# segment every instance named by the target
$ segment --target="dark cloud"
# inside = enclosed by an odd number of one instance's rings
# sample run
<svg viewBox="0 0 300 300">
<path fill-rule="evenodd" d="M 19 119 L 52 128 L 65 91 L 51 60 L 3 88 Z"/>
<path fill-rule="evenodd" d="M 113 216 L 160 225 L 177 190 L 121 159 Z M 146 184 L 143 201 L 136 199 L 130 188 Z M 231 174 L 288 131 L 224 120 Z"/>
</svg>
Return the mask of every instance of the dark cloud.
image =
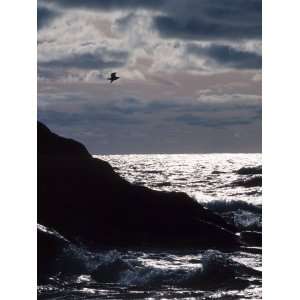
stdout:
<svg viewBox="0 0 300 300">
<path fill-rule="evenodd" d="M 42 6 L 38 6 L 37 9 L 37 29 L 39 30 L 46 26 L 55 18 L 59 16 L 59 13 L 49 8 Z"/>
<path fill-rule="evenodd" d="M 252 116 L 241 118 L 237 117 L 221 118 L 217 119 L 212 117 L 212 118 L 194 115 L 192 114 L 183 114 L 174 118 L 174 121 L 186 124 L 186 125 L 195 126 L 200 126 L 214 128 L 223 128 L 233 126 L 238 126 L 249 125 L 257 121 L 261 120 L 261 115 L 257 114 Z"/>
<path fill-rule="evenodd" d="M 242 51 L 229 46 L 221 45 L 212 45 L 208 47 L 203 47 L 193 44 L 189 44 L 186 49 L 186 53 L 201 57 L 205 57 L 211 59 L 216 62 L 216 63 L 226 67 L 238 69 L 261 69 L 261 56 L 254 52 Z"/>
<path fill-rule="evenodd" d="M 169 38 L 175 38 L 193 40 L 220 40 L 257 39 L 261 37 L 261 0 L 228 0 L 216 1 L 206 0 L 200 1 L 191 0 L 187 1 L 176 1 L 175 6 L 169 5 L 170 9 L 163 15 L 154 17 L 154 25 L 162 37 Z"/>
<path fill-rule="evenodd" d="M 78 53 L 73 53 L 65 56 L 50 60 L 38 62 L 38 74 L 40 78 L 49 79 L 58 79 L 64 77 L 69 71 L 74 69 L 84 71 L 112 69 L 121 67 L 125 65 L 129 56 L 128 52 L 124 51 L 114 50 L 110 50 L 103 48 L 98 50 L 94 52 Z M 103 78 L 102 74 L 97 74 L 97 78 Z M 79 73 L 77 74 L 79 81 L 80 79 Z"/>
<path fill-rule="evenodd" d="M 39 62 L 37 68 L 38 79 L 56 80 L 63 77 L 64 75 L 64 73 L 60 70 L 44 67 L 40 66 Z"/>
<path fill-rule="evenodd" d="M 77 100 L 72 102 L 74 95 L 63 95 L 51 104 L 50 98 L 47 105 L 38 107 L 38 119 L 60 134 L 74 138 L 83 142 L 92 153 L 176 153 L 199 152 L 252 152 L 260 151 L 260 141 L 256 139 L 261 133 L 261 109 L 259 105 L 246 106 L 231 104 L 192 103 L 187 101 L 163 100 L 149 101 L 132 97 L 126 97 L 118 99 L 98 99 L 94 102 Z M 237 141 L 236 135 L 241 136 Z M 86 95 L 81 95 L 83 100 Z M 42 103 L 40 98 L 38 103 Z"/>
<path fill-rule="evenodd" d="M 130 13 L 124 16 L 117 19 L 116 22 L 117 25 L 119 30 L 121 31 L 125 31 L 133 21 L 136 16 L 135 13 L 131 12 Z"/>
<path fill-rule="evenodd" d="M 62 57 L 58 59 L 54 59 L 49 61 L 44 61 L 38 63 L 42 67 L 50 67 L 69 68 L 73 68 L 86 70 L 101 69 L 118 67 L 123 66 L 126 62 L 129 54 L 125 51 L 112 51 L 110 54 L 111 58 L 105 59 L 105 54 L 99 52 L 95 53 L 75 53 L 65 57 Z"/>
<path fill-rule="evenodd" d="M 255 152 L 260 151 L 260 142 L 257 138 L 261 133 L 261 126 L 260 117 L 251 114 L 246 117 L 241 117 L 205 115 L 199 116 L 194 112 L 190 113 L 179 112 L 172 117 L 172 111 L 166 108 L 159 111 L 157 107 L 144 106 L 145 109 L 151 109 L 155 113 L 144 115 L 142 111 L 137 114 L 128 114 L 126 110 L 111 110 L 100 105 L 87 107 L 83 110 L 75 112 L 50 110 L 46 108 L 39 108 L 38 113 L 38 119 L 46 124 L 57 133 L 82 141 L 88 148 L 91 153 L 165 153 L 222 152 Z"/>
<path fill-rule="evenodd" d="M 235 40 L 240 39 L 244 39 L 259 38 L 261 34 L 261 30 L 260 25 L 250 25 L 245 28 L 237 25 L 213 22 L 193 18 L 182 22 L 176 18 L 172 17 L 164 16 L 159 16 L 154 19 L 154 23 L 156 28 L 159 32 L 162 37 L 167 38 L 174 38 L 194 40 L 213 40 L 218 39 L 223 40 L 230 39 Z"/>
<path fill-rule="evenodd" d="M 167 1 L 163 0 L 83 0 L 56 0 L 51 2 L 67 8 L 72 8 L 93 9 L 108 10 L 134 8 L 132 9 L 141 8 L 157 8 L 163 5 Z M 45 3 L 50 2 L 49 0 L 41 0 Z"/>
<path fill-rule="evenodd" d="M 101 126 L 101 124 L 106 123 L 120 125 L 140 124 L 143 120 L 134 119 L 123 114 L 116 112 L 103 111 L 96 107 L 86 107 L 88 108 L 84 111 L 73 113 L 75 112 L 66 112 L 51 110 L 38 110 L 38 119 L 46 123 L 55 124 L 62 126 L 87 126 L 91 129 L 94 126 Z"/>
<path fill-rule="evenodd" d="M 261 0 L 224 0 L 220 1 L 202 0 L 123 0 L 57 0 L 53 1 L 45 0 L 38 1 L 45 5 L 50 3 L 66 9 L 109 10 L 121 10 L 128 9 L 135 12 L 138 8 L 149 9 L 154 9 L 162 14 L 153 17 L 154 27 L 158 30 L 161 36 L 167 38 L 175 38 L 193 40 L 197 40 L 256 39 L 261 38 Z M 134 13 L 132 11 L 128 16 L 119 21 L 125 25 L 132 19 Z M 44 11 L 45 19 L 50 12 Z"/>
<path fill-rule="evenodd" d="M 60 97 L 59 101 L 62 105 L 63 102 L 76 105 L 76 113 L 62 112 L 51 109 L 46 110 L 42 109 L 39 110 L 39 115 L 42 120 L 56 123 L 62 125 L 70 125 L 88 123 L 90 127 L 100 123 L 123 124 L 136 124 L 154 120 L 162 122 L 178 122 L 195 126 L 218 127 L 249 124 L 261 118 L 261 108 L 260 104 L 244 105 L 232 103 L 203 103 L 183 101 L 179 102 L 168 100 L 145 101 L 135 98 L 126 98 L 114 100 L 104 101 L 99 100 L 92 104 L 85 101 L 79 96 L 74 100 L 73 94 Z"/>
<path fill-rule="evenodd" d="M 39 0 L 38 17 L 38 26 L 40 30 L 38 72 L 39 78 L 48 79 L 40 82 L 38 118 L 59 134 L 75 138 L 85 143 L 92 153 L 159 153 L 210 152 L 242 152 L 261 151 L 261 104 L 259 98 L 260 90 L 251 81 L 253 70 L 261 69 L 261 56 L 253 52 L 238 50 L 251 40 L 261 40 L 261 0 L 255 0 L 111 0 Z M 113 86 L 96 82 L 112 69 L 124 75 L 123 79 Z M 193 63 L 195 70 L 210 67 L 213 72 L 223 72 L 225 68 L 234 69 L 219 76 L 190 74 L 187 70 L 193 70 Z M 47 31 L 46 28 L 59 14 L 65 17 Z M 144 76 L 145 80 L 132 80 L 135 72 Z M 208 41 L 205 48 L 196 41 Z M 66 79 L 66 84 L 61 83 L 59 79 Z M 108 11 L 119 10 L 118 14 Z M 100 11 L 106 11 L 105 18 Z M 224 87 L 232 83 L 232 88 Z"/>
</svg>

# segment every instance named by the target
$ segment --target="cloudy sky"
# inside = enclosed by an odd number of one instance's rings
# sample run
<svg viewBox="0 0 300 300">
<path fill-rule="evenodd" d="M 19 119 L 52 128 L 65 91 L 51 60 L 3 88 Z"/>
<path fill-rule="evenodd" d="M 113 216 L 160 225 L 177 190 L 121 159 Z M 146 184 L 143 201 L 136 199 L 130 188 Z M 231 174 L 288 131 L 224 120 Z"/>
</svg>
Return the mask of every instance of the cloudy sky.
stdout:
<svg viewBox="0 0 300 300">
<path fill-rule="evenodd" d="M 38 118 L 56 132 L 83 142 L 91 153 L 196 153 L 219 152 L 261 152 L 261 0 L 72 0 L 38 0 Z M 111 84 L 106 79 L 113 72 L 117 72 L 121 79 Z"/>
</svg>

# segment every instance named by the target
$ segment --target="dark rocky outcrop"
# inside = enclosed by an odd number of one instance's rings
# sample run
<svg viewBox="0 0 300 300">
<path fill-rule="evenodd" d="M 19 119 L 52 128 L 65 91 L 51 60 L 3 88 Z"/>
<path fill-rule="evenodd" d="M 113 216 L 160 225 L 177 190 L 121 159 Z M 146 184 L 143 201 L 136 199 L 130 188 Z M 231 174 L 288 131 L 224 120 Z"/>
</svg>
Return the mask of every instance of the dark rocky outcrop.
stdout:
<svg viewBox="0 0 300 300">
<path fill-rule="evenodd" d="M 251 231 L 244 231 L 242 232 L 241 233 L 241 237 L 243 241 L 249 245 L 262 247 L 262 234 L 261 232 Z"/>
<path fill-rule="evenodd" d="M 69 243 L 66 239 L 55 232 L 50 230 L 44 226 L 38 225 L 37 232 L 38 249 L 37 253 L 38 277 L 38 281 L 41 282 L 46 279 L 48 274 L 55 273 L 56 269 L 55 264 L 57 257 L 62 254 L 64 247 L 68 247 Z"/>
<path fill-rule="evenodd" d="M 38 123 L 38 223 L 54 228 L 70 240 L 78 239 L 90 245 L 109 245 L 132 246 L 149 245 L 168 246 L 172 245 L 184 246 L 188 245 L 208 247 L 233 247 L 239 245 L 239 241 L 235 233 L 235 227 L 226 223 L 221 217 L 204 208 L 184 193 L 166 192 L 155 191 L 145 187 L 132 185 L 118 175 L 107 162 L 92 157 L 83 145 L 75 141 L 61 137 L 53 133 L 44 124 Z"/>
<path fill-rule="evenodd" d="M 129 270 L 133 270 L 133 267 L 127 262 L 118 257 L 110 261 L 105 261 L 100 264 L 91 274 L 92 278 L 97 281 L 100 282 L 115 282 L 119 280 L 120 278 L 121 273 Z"/>
<path fill-rule="evenodd" d="M 37 140 L 38 138 L 37 151 L 39 156 L 50 155 L 51 157 L 56 156 L 60 156 L 58 157 L 64 156 L 80 158 L 90 158 L 90 155 L 86 148 L 80 143 L 74 140 L 61 137 L 51 132 L 46 126 L 39 122 L 38 123 Z"/>
<path fill-rule="evenodd" d="M 254 167 L 243 167 L 236 171 L 237 174 L 242 175 L 251 175 L 262 174 L 262 166 L 258 166 Z"/>
<path fill-rule="evenodd" d="M 235 186 L 242 186 L 247 188 L 259 186 L 262 186 L 262 177 L 260 176 L 255 176 L 253 177 L 252 177 L 245 179 L 238 180 L 234 181 L 232 185 Z"/>
</svg>

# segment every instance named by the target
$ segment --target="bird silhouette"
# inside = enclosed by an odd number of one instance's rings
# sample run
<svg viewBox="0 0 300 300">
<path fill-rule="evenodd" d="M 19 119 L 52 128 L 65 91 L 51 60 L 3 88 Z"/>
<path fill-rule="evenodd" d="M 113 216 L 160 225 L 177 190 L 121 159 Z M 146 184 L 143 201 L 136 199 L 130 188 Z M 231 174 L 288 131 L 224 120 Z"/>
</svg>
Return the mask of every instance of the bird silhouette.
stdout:
<svg viewBox="0 0 300 300">
<path fill-rule="evenodd" d="M 111 72 L 111 77 L 106 79 L 111 81 L 109 82 L 111 83 L 116 80 L 120 78 L 121 77 L 116 76 L 116 72 L 112 73 Z"/>
</svg>

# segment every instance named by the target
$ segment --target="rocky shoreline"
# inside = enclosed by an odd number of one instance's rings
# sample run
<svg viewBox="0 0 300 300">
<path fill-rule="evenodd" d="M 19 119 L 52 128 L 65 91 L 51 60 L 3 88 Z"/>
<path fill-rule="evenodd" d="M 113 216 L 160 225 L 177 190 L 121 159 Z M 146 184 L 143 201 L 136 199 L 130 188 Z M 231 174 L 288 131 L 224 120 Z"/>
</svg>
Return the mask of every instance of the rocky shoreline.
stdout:
<svg viewBox="0 0 300 300">
<path fill-rule="evenodd" d="M 238 229 L 233 225 L 228 223 L 220 216 L 205 208 L 185 193 L 156 191 L 142 186 L 133 185 L 119 176 L 107 162 L 91 156 L 84 145 L 76 141 L 59 136 L 52 132 L 42 123 L 38 122 L 38 223 L 53 229 L 60 233 L 68 240 L 74 243 L 80 242 L 90 248 L 105 247 L 190 247 L 232 249 L 236 249 L 244 244 L 237 233 Z M 58 250 L 61 246 L 61 241 L 55 246 L 56 240 L 53 236 L 47 237 L 47 232 L 38 232 L 39 261 L 44 265 L 47 257 L 56 255 Z M 52 247 L 49 252 L 49 242 Z"/>
</svg>

